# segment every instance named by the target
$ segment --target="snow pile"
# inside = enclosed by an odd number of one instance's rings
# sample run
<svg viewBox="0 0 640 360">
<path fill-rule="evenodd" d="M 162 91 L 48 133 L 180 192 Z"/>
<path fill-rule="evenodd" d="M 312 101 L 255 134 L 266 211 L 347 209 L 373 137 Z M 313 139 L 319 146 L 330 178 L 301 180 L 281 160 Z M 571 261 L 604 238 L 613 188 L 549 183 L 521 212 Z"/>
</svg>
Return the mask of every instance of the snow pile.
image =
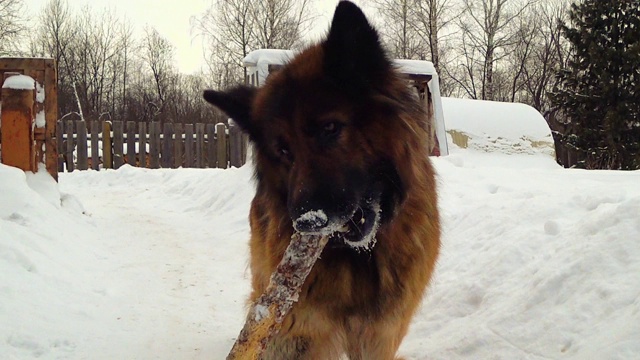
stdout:
<svg viewBox="0 0 640 360">
<path fill-rule="evenodd" d="M 251 168 L 154 170 L 125 167 L 115 171 L 61 173 L 59 187 L 43 172 L 31 175 L 0 165 L 0 353 L 3 359 L 217 359 L 225 357 L 243 324 L 250 285 L 248 268 L 248 208 L 254 192 Z M 439 176 L 443 229 L 443 246 L 434 281 L 399 353 L 410 359 L 638 359 L 640 353 L 640 173 L 562 169 L 547 155 L 507 155 L 454 149 L 450 156 L 433 159 Z"/>
<path fill-rule="evenodd" d="M 554 144 L 550 129 L 542 115 L 535 109 L 525 104 L 449 98 L 444 97 L 442 101 L 446 129 L 453 138 L 457 145 L 487 152 L 492 152 L 533 154 L 540 153 L 555 156 Z M 461 136 L 468 144 L 461 144 L 457 137 Z"/>
</svg>

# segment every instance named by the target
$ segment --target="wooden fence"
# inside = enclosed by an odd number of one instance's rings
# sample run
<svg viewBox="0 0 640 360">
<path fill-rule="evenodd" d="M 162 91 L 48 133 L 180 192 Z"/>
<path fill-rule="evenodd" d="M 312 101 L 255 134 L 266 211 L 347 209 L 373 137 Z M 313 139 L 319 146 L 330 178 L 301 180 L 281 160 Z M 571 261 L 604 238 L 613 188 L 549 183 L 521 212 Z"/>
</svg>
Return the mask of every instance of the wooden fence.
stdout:
<svg viewBox="0 0 640 360">
<path fill-rule="evenodd" d="M 117 169 L 125 164 L 140 167 L 153 168 L 226 168 L 230 166 L 241 167 L 246 161 L 247 137 L 235 125 L 215 124 L 205 124 L 143 123 L 116 121 L 97 121 L 87 122 L 79 120 L 67 120 L 57 122 L 58 152 L 59 156 L 58 171 L 67 171 L 109 168 Z"/>
</svg>

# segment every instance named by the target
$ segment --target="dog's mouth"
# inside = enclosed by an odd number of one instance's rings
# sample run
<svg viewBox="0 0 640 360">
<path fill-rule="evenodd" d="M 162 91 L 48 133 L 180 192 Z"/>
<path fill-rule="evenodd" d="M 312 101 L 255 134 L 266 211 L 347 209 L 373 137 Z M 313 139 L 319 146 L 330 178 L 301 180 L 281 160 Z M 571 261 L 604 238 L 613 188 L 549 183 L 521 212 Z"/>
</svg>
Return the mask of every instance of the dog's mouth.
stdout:
<svg viewBox="0 0 640 360">
<path fill-rule="evenodd" d="M 375 203 L 369 202 L 364 205 L 357 208 L 351 217 L 346 222 L 330 235 L 330 241 L 337 245 L 343 243 L 353 248 L 362 250 L 371 249 L 375 245 L 376 239 L 376 235 L 380 220 L 380 207 Z"/>
<path fill-rule="evenodd" d="M 355 208 L 355 210 L 345 219 L 329 221 L 323 211 L 311 211 L 301 216 L 293 225 L 297 228 L 296 223 L 302 219 L 306 222 L 326 223 L 326 226 L 313 232 L 313 233 L 327 235 L 330 237 L 329 246 L 338 247 L 347 246 L 359 250 L 369 250 L 374 247 L 376 240 L 376 235 L 380 222 L 380 216 L 381 212 L 379 202 L 369 198 Z"/>
</svg>

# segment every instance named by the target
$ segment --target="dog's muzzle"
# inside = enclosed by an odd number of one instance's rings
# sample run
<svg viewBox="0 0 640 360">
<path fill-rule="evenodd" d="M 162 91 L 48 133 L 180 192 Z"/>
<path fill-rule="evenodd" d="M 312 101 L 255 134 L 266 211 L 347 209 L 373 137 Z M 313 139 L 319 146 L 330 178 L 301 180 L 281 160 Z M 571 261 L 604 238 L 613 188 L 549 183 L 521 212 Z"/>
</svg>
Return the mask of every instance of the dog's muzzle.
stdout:
<svg viewBox="0 0 640 360">
<path fill-rule="evenodd" d="M 368 198 L 364 203 L 356 207 L 348 216 L 331 219 L 323 210 L 314 210 L 305 212 L 293 221 L 293 226 L 296 231 L 305 234 L 310 234 L 329 235 L 332 243 L 343 243 L 350 247 L 360 250 L 371 249 L 375 244 L 375 236 L 379 227 L 381 210 L 378 202 Z"/>
</svg>

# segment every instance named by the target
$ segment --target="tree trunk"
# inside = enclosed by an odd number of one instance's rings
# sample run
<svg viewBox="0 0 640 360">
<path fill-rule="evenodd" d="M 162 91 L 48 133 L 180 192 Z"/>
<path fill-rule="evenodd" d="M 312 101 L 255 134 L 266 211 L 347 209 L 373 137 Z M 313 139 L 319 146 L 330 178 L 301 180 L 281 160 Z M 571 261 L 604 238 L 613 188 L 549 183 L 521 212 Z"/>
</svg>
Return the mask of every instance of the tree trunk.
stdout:
<svg viewBox="0 0 640 360">
<path fill-rule="evenodd" d="M 429 13 L 429 39 L 431 55 L 431 60 L 437 73 L 440 74 L 439 48 L 438 39 L 438 31 L 437 0 L 430 0 L 429 5 L 430 6 Z"/>
</svg>

